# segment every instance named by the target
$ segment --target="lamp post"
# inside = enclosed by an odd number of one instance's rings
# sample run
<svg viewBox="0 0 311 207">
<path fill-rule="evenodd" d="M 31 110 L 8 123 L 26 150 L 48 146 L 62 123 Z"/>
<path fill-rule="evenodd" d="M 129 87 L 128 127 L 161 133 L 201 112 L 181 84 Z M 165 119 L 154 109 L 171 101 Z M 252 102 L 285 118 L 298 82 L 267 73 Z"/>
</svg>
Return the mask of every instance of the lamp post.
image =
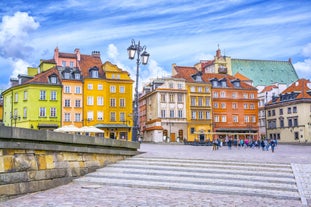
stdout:
<svg viewBox="0 0 311 207">
<path fill-rule="evenodd" d="M 15 126 L 16 128 L 16 123 L 18 119 L 19 121 L 21 117 L 15 114 L 14 115 L 10 117 L 12 121 L 14 120 Z M 12 128 L 12 123 L 11 126 Z"/>
<path fill-rule="evenodd" d="M 132 132 L 132 141 L 138 141 L 138 128 L 139 130 L 138 121 L 138 96 L 139 96 L 138 91 L 138 90 L 139 68 L 140 64 L 146 65 L 148 63 L 149 55 L 150 57 L 149 53 L 146 52 L 146 46 L 141 46 L 139 41 L 138 41 L 137 45 L 133 39 L 130 47 L 128 47 L 127 52 L 128 50 L 129 59 L 134 59 L 135 57 L 136 52 L 137 52 L 136 67 L 136 84 L 135 88 L 134 105 L 134 124 Z"/>
</svg>

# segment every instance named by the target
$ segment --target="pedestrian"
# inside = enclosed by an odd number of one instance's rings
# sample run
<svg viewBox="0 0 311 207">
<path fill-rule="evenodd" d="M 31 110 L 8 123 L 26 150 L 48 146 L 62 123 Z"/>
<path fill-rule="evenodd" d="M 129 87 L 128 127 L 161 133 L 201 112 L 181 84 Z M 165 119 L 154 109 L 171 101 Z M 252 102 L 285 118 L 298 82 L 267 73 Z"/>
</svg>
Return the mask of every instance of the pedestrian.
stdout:
<svg viewBox="0 0 311 207">
<path fill-rule="evenodd" d="M 271 138 L 270 144 L 272 153 L 274 153 L 274 149 L 276 145 L 275 146 L 275 141 L 272 139 Z"/>
<path fill-rule="evenodd" d="M 232 139 L 231 138 L 227 141 L 228 149 L 231 150 L 232 143 Z"/>
<path fill-rule="evenodd" d="M 217 148 L 218 143 L 216 137 L 213 141 L 213 146 L 212 150 L 214 151 L 218 149 Z"/>
<path fill-rule="evenodd" d="M 260 144 L 262 148 L 262 151 L 266 150 L 265 149 L 265 144 L 263 139 L 262 139 Z"/>
<path fill-rule="evenodd" d="M 269 151 L 269 143 L 267 139 L 264 140 L 265 151 Z"/>
</svg>

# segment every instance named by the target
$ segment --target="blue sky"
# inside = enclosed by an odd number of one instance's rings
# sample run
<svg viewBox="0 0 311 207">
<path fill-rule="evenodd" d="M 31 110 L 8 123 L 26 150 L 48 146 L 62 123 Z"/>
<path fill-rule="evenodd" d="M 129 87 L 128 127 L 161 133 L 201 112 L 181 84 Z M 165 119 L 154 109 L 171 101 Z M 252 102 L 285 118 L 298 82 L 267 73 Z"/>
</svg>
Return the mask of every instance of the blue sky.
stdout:
<svg viewBox="0 0 311 207">
<path fill-rule="evenodd" d="M 8 1 L 0 0 L 0 65 L 1 69 L 0 78 L 0 90 L 8 87 L 10 77 L 15 77 L 19 74 L 25 74 L 28 66 L 38 66 L 40 59 L 49 59 L 53 57 L 54 48 L 58 46 L 61 52 L 73 52 L 75 48 L 80 48 L 81 53 L 88 54 L 95 50 L 101 52 L 102 62 L 108 60 L 131 73 L 134 80 L 136 63 L 128 59 L 127 49 L 133 39 L 147 46 L 147 51 L 151 54 L 149 65 L 141 66 L 140 79 L 140 85 L 152 78 L 166 76 L 171 73 L 171 65 L 174 63 L 185 66 L 192 66 L 201 60 L 212 59 L 219 44 L 221 50 L 228 56 L 242 59 L 287 60 L 291 58 L 299 77 L 311 79 L 311 0 L 269 0 L 265 1 L 253 0 L 203 0 L 199 1 L 187 0 L 155 0 L 151 1 L 119 0 L 56 0 L 43 0 L 39 1 L 27 0 L 12 0 Z"/>
</svg>

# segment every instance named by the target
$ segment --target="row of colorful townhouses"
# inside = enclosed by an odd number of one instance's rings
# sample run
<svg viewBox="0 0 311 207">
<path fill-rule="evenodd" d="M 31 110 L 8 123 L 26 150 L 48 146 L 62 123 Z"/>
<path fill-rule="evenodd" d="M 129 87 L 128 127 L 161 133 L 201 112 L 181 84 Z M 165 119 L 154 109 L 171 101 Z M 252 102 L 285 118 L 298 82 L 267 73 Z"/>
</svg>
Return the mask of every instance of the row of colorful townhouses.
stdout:
<svg viewBox="0 0 311 207">
<path fill-rule="evenodd" d="M 213 60 L 202 60 L 193 66 L 179 66 L 173 63 L 171 76 L 153 79 L 144 85 L 139 95 L 139 135 L 145 142 L 209 142 L 216 138 L 227 139 L 277 139 L 281 142 L 311 142 L 311 84 L 309 80 L 299 79 L 290 59 L 286 61 L 237 59 L 220 54 L 222 50 L 218 49 Z M 94 126 L 104 131 L 95 135 L 107 138 L 131 140 L 133 124 L 133 81 L 128 73 L 109 62 L 102 63 L 99 52 L 95 51 L 90 55 L 80 54 L 79 49 L 75 49 L 73 53 L 61 53 L 56 47 L 53 59 L 47 60 L 41 60 L 38 68 L 28 68 L 28 75 L 19 75 L 17 79 L 11 79 L 12 86 L 2 92 L 2 99 L 0 103 L 0 116 L 5 126 L 52 130 L 65 126 L 72 125 L 77 127 Z"/>
</svg>

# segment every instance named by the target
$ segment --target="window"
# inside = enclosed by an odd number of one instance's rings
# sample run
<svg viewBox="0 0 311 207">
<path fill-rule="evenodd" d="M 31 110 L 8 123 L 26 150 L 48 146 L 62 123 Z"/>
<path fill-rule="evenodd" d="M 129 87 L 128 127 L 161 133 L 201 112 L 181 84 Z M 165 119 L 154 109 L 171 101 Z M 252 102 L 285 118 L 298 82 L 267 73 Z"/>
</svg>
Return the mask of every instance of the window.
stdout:
<svg viewBox="0 0 311 207">
<path fill-rule="evenodd" d="M 245 123 L 249 123 L 249 116 L 244 116 L 244 121 Z"/>
<path fill-rule="evenodd" d="M 66 99 L 65 102 L 64 106 L 65 104 L 65 107 L 70 107 L 70 99 Z"/>
<path fill-rule="evenodd" d="M 24 91 L 24 100 L 27 100 L 28 98 L 28 91 Z"/>
<path fill-rule="evenodd" d="M 65 67 L 66 65 L 66 61 L 62 61 L 62 67 Z"/>
<path fill-rule="evenodd" d="M 172 103 L 174 102 L 174 98 L 175 94 L 171 93 L 169 95 L 169 102 Z"/>
<path fill-rule="evenodd" d="M 272 112 L 272 116 L 275 116 L 275 110 L 273 108 Z"/>
<path fill-rule="evenodd" d="M 93 84 L 87 84 L 87 88 L 88 90 L 92 90 L 93 88 Z"/>
<path fill-rule="evenodd" d="M 195 111 L 191 111 L 191 119 L 196 119 L 196 112 Z"/>
<path fill-rule="evenodd" d="M 70 79 L 70 73 L 69 72 L 65 72 L 64 75 L 64 79 Z"/>
<path fill-rule="evenodd" d="M 110 112 L 110 121 L 116 121 L 116 113 L 114 112 Z"/>
<path fill-rule="evenodd" d="M 75 100 L 75 107 L 79 107 L 77 108 L 81 107 L 81 100 Z"/>
<path fill-rule="evenodd" d="M 124 112 L 120 112 L 120 121 L 123 122 L 125 121 L 125 113 Z"/>
<path fill-rule="evenodd" d="M 294 120 L 294 126 L 297 127 L 298 125 L 298 119 L 296 118 L 292 119 Z"/>
<path fill-rule="evenodd" d="M 194 134 L 195 130 L 196 129 L 192 127 L 191 129 L 190 127 L 190 133 L 193 134 Z"/>
<path fill-rule="evenodd" d="M 170 118 L 174 118 L 174 110 L 170 110 Z"/>
<path fill-rule="evenodd" d="M 252 92 L 250 95 L 250 99 L 254 99 L 254 94 Z"/>
<path fill-rule="evenodd" d="M 15 96 L 14 101 L 17 102 L 18 102 L 18 93 L 15 93 Z"/>
<path fill-rule="evenodd" d="M 125 87 L 124 86 L 120 86 L 119 89 L 120 93 L 125 93 Z"/>
<path fill-rule="evenodd" d="M 166 102 L 165 98 L 165 94 L 161 94 L 160 97 L 161 95 L 161 102 Z"/>
<path fill-rule="evenodd" d="M 232 103 L 232 109 L 237 109 L 237 103 Z"/>
<path fill-rule="evenodd" d="M 202 87 L 198 87 L 198 92 L 202 92 L 203 91 Z"/>
<path fill-rule="evenodd" d="M 198 119 L 203 119 L 203 113 L 204 112 L 200 111 L 198 113 Z"/>
<path fill-rule="evenodd" d="M 81 94 L 81 87 L 80 86 L 76 86 L 75 89 L 75 93 L 77 94 Z"/>
<path fill-rule="evenodd" d="M 179 94 L 177 95 L 178 103 L 182 103 L 183 101 L 183 94 Z"/>
<path fill-rule="evenodd" d="M 70 90 L 70 86 L 65 86 L 64 91 L 65 89 L 65 93 L 70 93 L 71 89 Z"/>
<path fill-rule="evenodd" d="M 98 111 L 97 114 L 97 120 L 103 120 L 103 112 L 102 111 Z"/>
<path fill-rule="evenodd" d="M 203 106 L 203 98 L 202 97 L 198 97 L 198 106 Z"/>
<path fill-rule="evenodd" d="M 120 98 L 120 107 L 125 107 L 125 99 L 124 98 Z"/>
<path fill-rule="evenodd" d="M 196 98 L 195 97 L 191 97 L 191 106 L 195 106 L 196 104 Z"/>
<path fill-rule="evenodd" d="M 213 95 L 214 98 L 218 98 L 218 92 L 214 92 Z"/>
<path fill-rule="evenodd" d="M 195 92 L 195 87 L 193 85 L 190 89 L 190 92 Z"/>
<path fill-rule="evenodd" d="M 205 87 L 205 91 L 207 94 L 210 90 L 208 87 Z"/>
<path fill-rule="evenodd" d="M 91 121 L 91 120 L 95 119 L 93 118 L 94 116 L 93 111 L 88 111 L 87 114 L 87 120 Z"/>
<path fill-rule="evenodd" d="M 256 117 L 255 116 L 251 116 L 251 121 L 252 123 L 256 123 Z"/>
<path fill-rule="evenodd" d="M 99 96 L 97 98 L 97 104 L 98 106 L 102 106 L 103 104 L 103 97 Z"/>
<path fill-rule="evenodd" d="M 210 99 L 211 98 L 207 97 L 205 99 L 205 106 L 210 106 Z"/>
<path fill-rule="evenodd" d="M 165 112 L 167 112 L 165 110 L 161 110 L 161 118 L 165 118 L 166 116 Z"/>
<path fill-rule="evenodd" d="M 110 92 L 112 93 L 116 93 L 116 87 L 114 86 L 110 86 Z"/>
<path fill-rule="evenodd" d="M 57 82 L 57 77 L 56 76 L 52 76 L 51 75 L 50 80 L 52 84 L 56 84 Z"/>
<path fill-rule="evenodd" d="M 183 88 L 183 84 L 179 83 L 178 82 L 177 87 L 178 89 L 182 89 Z"/>
<path fill-rule="evenodd" d="M 51 107 L 50 110 L 50 117 L 56 117 L 56 108 L 55 107 Z"/>
<path fill-rule="evenodd" d="M 110 107 L 116 107 L 116 99 L 115 98 L 111 98 L 110 101 Z"/>
<path fill-rule="evenodd" d="M 245 103 L 244 105 L 244 109 L 248 109 L 248 104 Z"/>
<path fill-rule="evenodd" d="M 298 140 L 299 138 L 299 132 L 295 132 L 294 134 L 295 140 Z"/>
<path fill-rule="evenodd" d="M 216 115 L 214 117 L 214 122 L 219 122 L 219 117 L 220 116 Z"/>
<path fill-rule="evenodd" d="M 93 96 L 88 96 L 87 99 L 87 105 L 93 105 L 94 103 L 94 101 Z"/>
<path fill-rule="evenodd" d="M 210 119 L 210 112 L 208 110 L 206 113 L 206 119 Z"/>
<path fill-rule="evenodd" d="M 245 93 L 243 94 L 243 98 L 248 99 L 248 95 L 249 94 Z"/>
<path fill-rule="evenodd" d="M 171 88 L 171 90 L 174 86 L 172 82 L 169 83 L 169 88 Z"/>
<path fill-rule="evenodd" d="M 287 111 L 289 115 L 290 113 L 291 115 L 291 107 L 289 107 Z"/>
<path fill-rule="evenodd" d="M 74 62 L 72 61 L 70 61 L 70 67 L 73 68 L 74 66 Z"/>
<path fill-rule="evenodd" d="M 75 113 L 75 120 L 76 122 L 80 122 L 81 120 L 81 114 L 79 113 Z"/>
<path fill-rule="evenodd" d="M 24 107 L 23 110 L 23 118 L 27 118 L 27 107 Z"/>
<path fill-rule="evenodd" d="M 75 80 L 80 80 L 81 78 L 81 77 L 80 73 L 75 73 L 74 76 Z"/>
<path fill-rule="evenodd" d="M 57 92 L 55 91 L 51 91 L 51 100 L 56 100 L 57 98 Z"/>
<path fill-rule="evenodd" d="M 218 102 L 214 102 L 214 108 L 218 108 Z"/>
<path fill-rule="evenodd" d="M 255 108 L 254 104 L 250 104 L 250 109 L 255 109 Z"/>
<path fill-rule="evenodd" d="M 238 123 L 238 115 L 233 115 L 233 121 L 234 123 Z"/>
<path fill-rule="evenodd" d="M 279 115 L 283 115 L 283 109 L 281 107 L 279 110 Z"/>
<path fill-rule="evenodd" d="M 65 113 L 65 117 L 64 120 L 65 122 L 69 122 L 70 120 L 70 113 Z"/>
<path fill-rule="evenodd" d="M 292 119 L 288 119 L 288 127 L 292 127 L 293 125 L 293 120 Z"/>
<path fill-rule="evenodd" d="M 232 94 L 232 98 L 237 98 L 237 92 L 233 92 Z"/>
<path fill-rule="evenodd" d="M 284 119 L 280 119 L 280 127 L 283 128 L 284 128 Z"/>
<path fill-rule="evenodd" d="M 39 116 L 42 117 L 46 117 L 46 108 L 44 107 L 40 107 L 39 110 Z"/>
<path fill-rule="evenodd" d="M 178 118 L 183 118 L 183 110 L 178 110 Z"/>
<path fill-rule="evenodd" d="M 269 109 L 268 113 L 268 117 L 272 116 L 271 115 L 271 111 Z"/>
<path fill-rule="evenodd" d="M 226 96 L 226 94 L 223 90 L 220 94 L 221 99 L 222 98 L 225 98 Z"/>
<path fill-rule="evenodd" d="M 227 116 L 223 115 L 221 117 L 221 122 L 226 122 L 226 117 Z"/>
<path fill-rule="evenodd" d="M 295 105 L 293 108 L 293 113 L 297 113 L 297 107 Z"/>
<path fill-rule="evenodd" d="M 40 90 L 40 100 L 46 100 L 46 91 L 44 90 Z"/>
<path fill-rule="evenodd" d="M 103 90 L 103 85 L 102 84 L 98 84 L 97 87 L 98 90 Z"/>
<path fill-rule="evenodd" d="M 98 70 L 91 70 L 91 77 L 94 78 L 98 78 Z"/>
<path fill-rule="evenodd" d="M 224 109 L 226 108 L 226 103 L 221 103 L 221 108 Z"/>
</svg>

